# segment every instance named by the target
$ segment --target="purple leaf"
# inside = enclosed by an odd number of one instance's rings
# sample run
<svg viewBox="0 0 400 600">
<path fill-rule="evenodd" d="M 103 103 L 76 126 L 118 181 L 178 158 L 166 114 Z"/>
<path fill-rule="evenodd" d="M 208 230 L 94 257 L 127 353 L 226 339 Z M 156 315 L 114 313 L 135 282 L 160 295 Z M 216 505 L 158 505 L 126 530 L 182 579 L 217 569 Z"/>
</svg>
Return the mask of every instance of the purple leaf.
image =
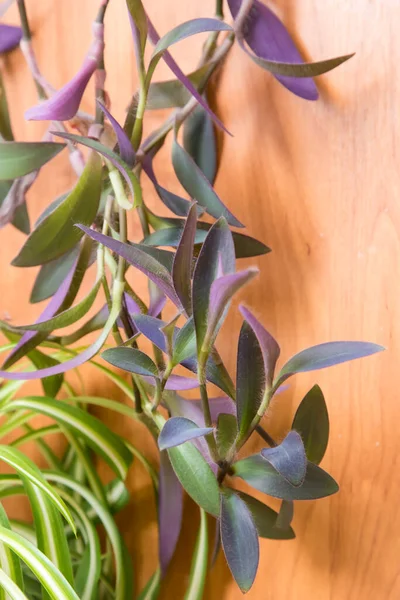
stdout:
<svg viewBox="0 0 400 600">
<path fill-rule="evenodd" d="M 181 82 L 191 94 L 195 97 L 198 102 L 207 112 L 219 128 L 222 129 L 231 135 L 217 116 L 213 112 L 187 76 L 181 70 L 172 56 L 168 51 L 163 51 L 162 58 L 174 74 Z M 160 37 L 153 25 L 148 16 L 147 15 L 148 23 L 148 34 L 151 41 L 155 46 L 160 41 Z"/>
<path fill-rule="evenodd" d="M 46 101 L 26 111 L 24 116 L 28 120 L 44 120 L 65 121 L 73 118 L 77 112 L 83 95 L 89 81 L 96 70 L 104 48 L 104 26 L 99 23 L 93 23 L 93 30 L 94 39 L 79 71 L 67 84 Z"/>
<path fill-rule="evenodd" d="M 220 517 L 221 539 L 223 548 L 227 561 L 229 567 L 238 585 L 243 593 L 247 592 L 251 588 L 255 578 L 258 566 L 259 558 L 259 546 L 257 530 L 254 524 L 252 516 L 245 502 L 234 492 L 226 487 L 221 495 L 221 513 Z"/>
<path fill-rule="evenodd" d="M 210 309 L 210 297 L 211 287 L 215 279 L 217 279 L 221 268 L 224 275 L 234 272 L 235 268 L 235 254 L 232 236 L 226 221 L 224 218 L 220 218 L 212 227 L 208 233 L 199 255 L 194 273 L 193 282 L 192 300 L 193 306 L 193 314 L 195 325 L 198 351 L 200 351 L 206 335 L 209 311 Z"/>
<path fill-rule="evenodd" d="M 210 304 L 208 318 L 207 336 L 212 344 L 222 324 L 232 298 L 235 293 L 245 285 L 259 273 L 258 268 L 253 267 L 240 272 L 228 274 L 218 278 L 212 283 L 210 293 Z"/>
<path fill-rule="evenodd" d="M 161 313 L 167 301 L 166 297 L 162 290 L 154 283 L 150 286 L 150 303 L 148 311 L 148 316 L 158 317 Z"/>
<path fill-rule="evenodd" d="M 161 570 L 164 575 L 174 553 L 181 529 L 183 506 L 182 487 L 171 465 L 167 452 L 160 452 L 160 459 L 159 486 L 158 512 L 159 534 L 159 555 Z"/>
<path fill-rule="evenodd" d="M 190 378 L 173 374 L 169 376 L 169 377 L 165 385 L 165 390 L 174 391 L 185 391 L 197 388 L 199 385 L 198 380 L 194 378 Z M 152 385 L 154 385 L 154 378 L 150 377 L 145 377 L 143 378 Z"/>
<path fill-rule="evenodd" d="M 197 215 L 195 202 L 190 208 L 180 241 L 175 254 L 172 272 L 172 277 L 175 290 L 189 317 L 192 313 L 191 300 L 191 279 L 193 255 L 194 242 L 196 231 Z"/>
<path fill-rule="evenodd" d="M 264 59 L 279 62 L 300 64 L 304 62 L 291 37 L 284 25 L 272 11 L 263 3 L 255 0 L 252 8 L 244 26 L 244 39 L 257 56 Z M 299 78 L 276 75 L 275 77 L 289 90 L 295 94 L 307 100 L 318 100 L 318 90 L 312 78 Z M 243 0 L 227 0 L 233 17 L 236 17 Z"/>
<path fill-rule="evenodd" d="M 107 118 L 109 120 L 116 135 L 118 143 L 120 156 L 126 162 L 128 166 L 132 167 L 135 161 L 135 152 L 129 138 L 122 127 L 103 104 L 97 99 L 97 104 Z"/>
<path fill-rule="evenodd" d="M 262 352 L 264 363 L 266 381 L 270 386 L 272 383 L 274 375 L 275 366 L 280 354 L 280 349 L 278 344 L 271 334 L 267 331 L 250 311 L 242 305 L 238 307 L 242 315 L 254 332 L 256 336 Z"/>
<path fill-rule="evenodd" d="M 163 450 L 180 445 L 190 440 L 207 435 L 213 432 L 213 428 L 200 428 L 192 421 L 183 417 L 173 417 L 168 419 L 160 433 L 158 440 L 158 445 L 160 450 Z"/>
<path fill-rule="evenodd" d="M 3 24 L 0 24 L 0 54 L 5 53 L 13 49 L 18 46 L 20 41 L 22 37 L 22 31 L 20 27 Z"/>
<path fill-rule="evenodd" d="M 107 247 L 120 256 L 121 256 L 130 264 L 142 272 L 162 290 L 172 301 L 178 308 L 181 308 L 181 303 L 174 290 L 171 276 L 167 269 L 159 262 L 154 258 L 141 250 L 137 247 L 122 243 L 82 225 L 78 225 L 83 231 L 93 239 Z"/>
<path fill-rule="evenodd" d="M 329 342 L 314 346 L 302 351 L 291 358 L 283 367 L 280 372 L 274 385 L 275 389 L 279 387 L 285 380 L 296 373 L 305 372 L 322 369 L 349 361 L 368 356 L 384 350 L 385 348 L 379 345 L 372 343 L 355 341 L 343 342 Z"/>
<path fill-rule="evenodd" d="M 307 466 L 307 460 L 303 443 L 300 435 L 295 431 L 291 431 L 279 445 L 271 448 L 266 448 L 261 451 L 262 457 L 269 462 L 282 477 L 291 484 L 295 486 L 300 486 L 303 482 L 306 474 Z"/>
</svg>

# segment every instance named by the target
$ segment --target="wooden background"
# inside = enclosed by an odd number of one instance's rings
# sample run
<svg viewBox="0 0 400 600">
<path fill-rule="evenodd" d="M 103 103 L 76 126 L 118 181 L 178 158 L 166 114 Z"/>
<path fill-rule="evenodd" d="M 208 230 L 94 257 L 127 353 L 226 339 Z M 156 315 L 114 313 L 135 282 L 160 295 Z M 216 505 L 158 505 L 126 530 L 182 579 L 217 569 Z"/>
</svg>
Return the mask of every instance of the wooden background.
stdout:
<svg viewBox="0 0 400 600">
<path fill-rule="evenodd" d="M 331 441 L 323 466 L 339 481 L 342 491 L 331 499 L 297 504 L 294 525 L 298 538 L 291 542 L 262 541 L 260 567 L 256 583 L 247 597 L 252 600 L 344 600 L 395 599 L 400 597 L 400 461 L 398 384 L 400 351 L 400 230 L 399 67 L 398 24 L 400 20 L 400 3 L 396 0 L 270 0 L 270 4 L 283 19 L 307 57 L 323 58 L 355 51 L 357 56 L 334 72 L 318 79 L 322 99 L 313 105 L 295 97 L 248 60 L 237 47 L 230 55 L 215 100 L 218 112 L 235 137 L 224 137 L 221 169 L 216 190 L 251 233 L 273 247 L 273 254 L 251 261 L 261 267 L 260 277 L 240 296 L 280 341 L 284 359 L 306 346 L 329 340 L 358 339 L 378 342 L 389 348 L 384 354 L 315 374 L 298 376 L 274 404 L 267 427 L 282 438 L 304 393 L 317 381 L 326 394 L 331 420 Z M 87 48 L 90 25 L 98 0 L 27 1 L 32 23 L 35 47 L 42 71 L 55 87 L 64 84 L 76 71 Z M 134 557 L 139 588 L 155 569 L 157 548 L 151 487 L 140 467 L 134 467 L 128 479 L 134 499 L 119 521 Z M 137 82 L 124 1 L 112 0 L 107 18 L 107 87 L 115 114 L 121 117 Z M 9 314 L 15 324 L 38 316 L 39 307 L 28 305 L 27 298 L 36 271 L 7 267 L 21 245 L 24 236 L 10 228 L 1 232 L 0 314 Z M 23 123 L 22 112 L 36 102 L 35 91 L 19 51 L 15 51 L 0 64 L 6 80 L 17 139 L 40 139 L 42 124 Z M 184 19 L 213 15 L 213 0 L 146 0 L 145 4 L 161 34 Z M 75 179 L 65 157 L 59 157 L 43 171 L 29 198 L 29 212 L 35 218 L 56 194 L 66 190 Z M 196 508 L 186 501 L 185 525 L 164 598 L 182 598 L 198 521 Z M 204 598 L 234 600 L 241 598 L 221 555 L 209 578 Z M 234 306 L 219 347 L 233 371 L 239 315 Z M 195 66 L 201 42 L 183 42 L 174 53 L 185 72 Z M 156 452 L 141 428 L 118 422 L 114 425 L 154 458 Z M 91 393 L 119 395 L 87 369 L 87 387 Z M 160 180 L 168 187 L 176 186 L 167 160 L 157 162 Z M 167 116 L 161 112 L 148 115 L 148 128 L 154 128 Z M 93 109 L 92 90 L 82 104 L 87 111 Z M 161 66 L 159 78 L 170 77 L 167 67 Z M 16 13 L 11 9 L 6 20 L 16 22 Z M 149 204 L 157 203 L 148 189 Z"/>
</svg>

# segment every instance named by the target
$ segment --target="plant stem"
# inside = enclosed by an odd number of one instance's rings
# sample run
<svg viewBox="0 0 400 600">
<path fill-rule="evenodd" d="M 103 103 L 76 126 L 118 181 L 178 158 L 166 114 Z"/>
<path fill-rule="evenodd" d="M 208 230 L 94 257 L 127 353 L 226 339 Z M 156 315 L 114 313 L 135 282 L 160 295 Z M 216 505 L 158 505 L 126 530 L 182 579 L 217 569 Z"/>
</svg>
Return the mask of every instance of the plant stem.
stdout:
<svg viewBox="0 0 400 600">
<path fill-rule="evenodd" d="M 222 19 L 223 19 L 224 16 L 223 11 L 223 0 L 216 0 L 216 16 Z"/>
</svg>

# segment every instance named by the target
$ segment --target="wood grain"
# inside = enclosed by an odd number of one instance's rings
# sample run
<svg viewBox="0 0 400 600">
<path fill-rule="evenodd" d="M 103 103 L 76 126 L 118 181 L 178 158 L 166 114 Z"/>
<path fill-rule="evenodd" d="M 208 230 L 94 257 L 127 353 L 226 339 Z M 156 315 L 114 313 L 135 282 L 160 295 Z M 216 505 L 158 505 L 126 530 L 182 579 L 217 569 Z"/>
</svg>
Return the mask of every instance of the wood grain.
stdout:
<svg viewBox="0 0 400 600">
<path fill-rule="evenodd" d="M 400 51 L 396 27 L 400 19 L 400 4 L 392 0 L 325 0 L 282 0 L 270 2 L 295 36 L 307 57 L 322 58 L 357 51 L 355 59 L 318 81 L 322 99 L 314 105 L 295 98 L 235 48 L 227 61 L 215 100 L 218 113 L 235 137 L 224 136 L 221 171 L 217 183 L 218 192 L 252 235 L 261 238 L 273 248 L 273 253 L 254 261 L 262 273 L 240 298 L 256 312 L 281 343 L 284 358 L 309 345 L 329 340 L 356 339 L 375 341 L 389 348 L 383 355 L 315 374 L 299 376 L 274 404 L 267 423 L 273 433 L 282 438 L 304 393 L 317 381 L 326 394 L 331 420 L 331 442 L 323 465 L 339 482 L 342 490 L 335 497 L 314 503 L 297 503 L 294 526 L 298 537 L 294 542 L 261 542 L 260 570 L 255 585 L 247 597 L 251 600 L 377 600 L 400 598 L 400 463 L 398 373 L 400 358 L 400 221 L 399 80 Z M 32 19 L 35 46 L 43 73 L 57 87 L 73 76 L 87 48 L 90 23 L 97 7 L 97 0 L 31 1 L 26 2 Z M 137 465 L 128 476 L 134 499 L 119 521 L 134 559 L 138 587 L 142 586 L 155 568 L 157 547 L 151 486 Z M 107 87 L 115 114 L 121 117 L 137 82 L 124 1 L 112 1 L 107 19 Z M 9 314 L 16 323 L 38 316 L 38 308 L 26 302 L 36 271 L 7 267 L 23 241 L 23 235 L 11 229 L 3 230 L 0 248 L 1 315 Z M 43 125 L 24 122 L 20 115 L 35 102 L 35 91 L 18 50 L 2 61 L 17 139 L 39 139 Z M 68 189 L 75 179 L 65 157 L 59 156 L 51 168 L 44 168 L 29 198 L 29 211 L 34 219 L 55 195 Z M 186 502 L 185 525 L 163 599 L 182 598 L 198 521 L 195 507 Z M 146 6 L 161 33 L 185 19 L 213 14 L 212 0 L 163 1 L 146 0 Z M 209 578 L 204 598 L 234 600 L 241 598 L 221 555 Z M 221 336 L 220 348 L 233 372 L 240 319 L 235 305 Z M 196 64 L 201 41 L 181 44 L 174 53 L 185 72 Z M 143 430 L 118 421 L 114 425 L 154 458 L 156 453 Z M 87 368 L 87 386 L 91 393 L 118 394 Z M 171 189 L 176 185 L 167 160 L 158 160 L 159 179 Z M 155 128 L 166 116 L 163 112 L 149 114 L 148 128 Z M 83 108 L 93 110 L 92 93 L 86 95 Z M 159 78 L 169 76 L 166 66 L 160 67 Z M 16 21 L 16 12 L 9 11 L 10 21 Z M 149 203 L 156 203 L 148 187 Z"/>
</svg>

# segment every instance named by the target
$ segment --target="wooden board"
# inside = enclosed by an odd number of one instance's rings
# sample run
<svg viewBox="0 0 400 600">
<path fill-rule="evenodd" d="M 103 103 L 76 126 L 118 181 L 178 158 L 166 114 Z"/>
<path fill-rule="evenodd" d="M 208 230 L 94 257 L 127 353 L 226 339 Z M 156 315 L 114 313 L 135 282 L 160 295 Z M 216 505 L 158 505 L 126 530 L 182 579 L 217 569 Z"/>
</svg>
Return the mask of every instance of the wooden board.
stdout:
<svg viewBox="0 0 400 600">
<path fill-rule="evenodd" d="M 356 339 L 374 341 L 389 347 L 387 353 L 320 373 L 297 377 L 274 403 L 267 425 L 276 436 L 283 437 L 302 395 L 317 381 L 326 393 L 331 419 L 331 443 L 323 465 L 339 481 L 342 491 L 331 499 L 297 505 L 295 518 L 296 542 L 261 542 L 260 570 L 253 590 L 246 596 L 251 600 L 350 600 L 395 599 L 400 597 L 400 502 L 398 369 L 400 360 L 400 221 L 399 80 L 400 49 L 397 40 L 400 6 L 395 0 L 370 1 L 362 0 L 281 0 L 270 2 L 297 39 L 306 56 L 316 59 L 357 51 L 352 61 L 318 81 L 322 99 L 313 105 L 294 97 L 235 48 L 226 64 L 215 100 L 218 113 L 235 137 L 224 137 L 221 171 L 217 183 L 218 192 L 251 233 L 273 247 L 273 254 L 250 262 L 260 265 L 261 275 L 239 298 L 254 309 L 281 344 L 284 358 L 309 345 L 329 340 Z M 96 0 L 51 1 L 28 2 L 37 53 L 43 73 L 57 88 L 75 73 L 87 48 L 90 23 L 97 6 Z M 132 504 L 119 520 L 134 558 L 139 588 L 154 571 L 157 551 L 151 485 L 137 466 L 128 479 L 134 492 Z M 137 82 L 124 1 L 112 0 L 107 20 L 107 87 L 115 114 L 121 117 Z M 8 313 L 17 324 L 38 315 L 38 308 L 26 302 L 35 272 L 8 267 L 24 238 L 13 229 L 1 231 L 0 260 L 1 316 Z M 17 139 L 39 139 L 43 125 L 22 122 L 21 114 L 35 102 L 35 90 L 18 50 L 2 60 L 1 71 L 5 74 Z M 161 34 L 185 19 L 213 14 L 213 1 L 146 0 L 147 8 Z M 69 163 L 61 156 L 54 161 L 54 169 L 44 169 L 29 199 L 29 212 L 35 218 L 54 196 L 68 189 L 74 180 Z M 182 598 L 197 521 L 196 509 L 187 501 L 184 531 L 163 598 Z M 209 577 L 205 599 L 235 600 L 241 597 L 221 556 Z M 234 371 L 236 334 L 241 324 L 235 303 L 219 347 Z M 195 66 L 201 41 L 184 43 L 173 52 L 186 72 Z M 120 432 L 133 435 L 138 446 L 156 454 L 143 430 L 116 422 Z M 90 393 L 116 393 L 87 370 L 87 387 Z M 168 163 L 158 162 L 160 180 L 172 188 L 175 183 Z M 150 130 L 166 117 L 162 112 L 149 115 Z M 82 104 L 85 111 L 94 108 L 90 92 Z M 160 78 L 169 76 L 167 67 L 160 68 Z M 17 13 L 9 11 L 10 23 Z"/>
</svg>

